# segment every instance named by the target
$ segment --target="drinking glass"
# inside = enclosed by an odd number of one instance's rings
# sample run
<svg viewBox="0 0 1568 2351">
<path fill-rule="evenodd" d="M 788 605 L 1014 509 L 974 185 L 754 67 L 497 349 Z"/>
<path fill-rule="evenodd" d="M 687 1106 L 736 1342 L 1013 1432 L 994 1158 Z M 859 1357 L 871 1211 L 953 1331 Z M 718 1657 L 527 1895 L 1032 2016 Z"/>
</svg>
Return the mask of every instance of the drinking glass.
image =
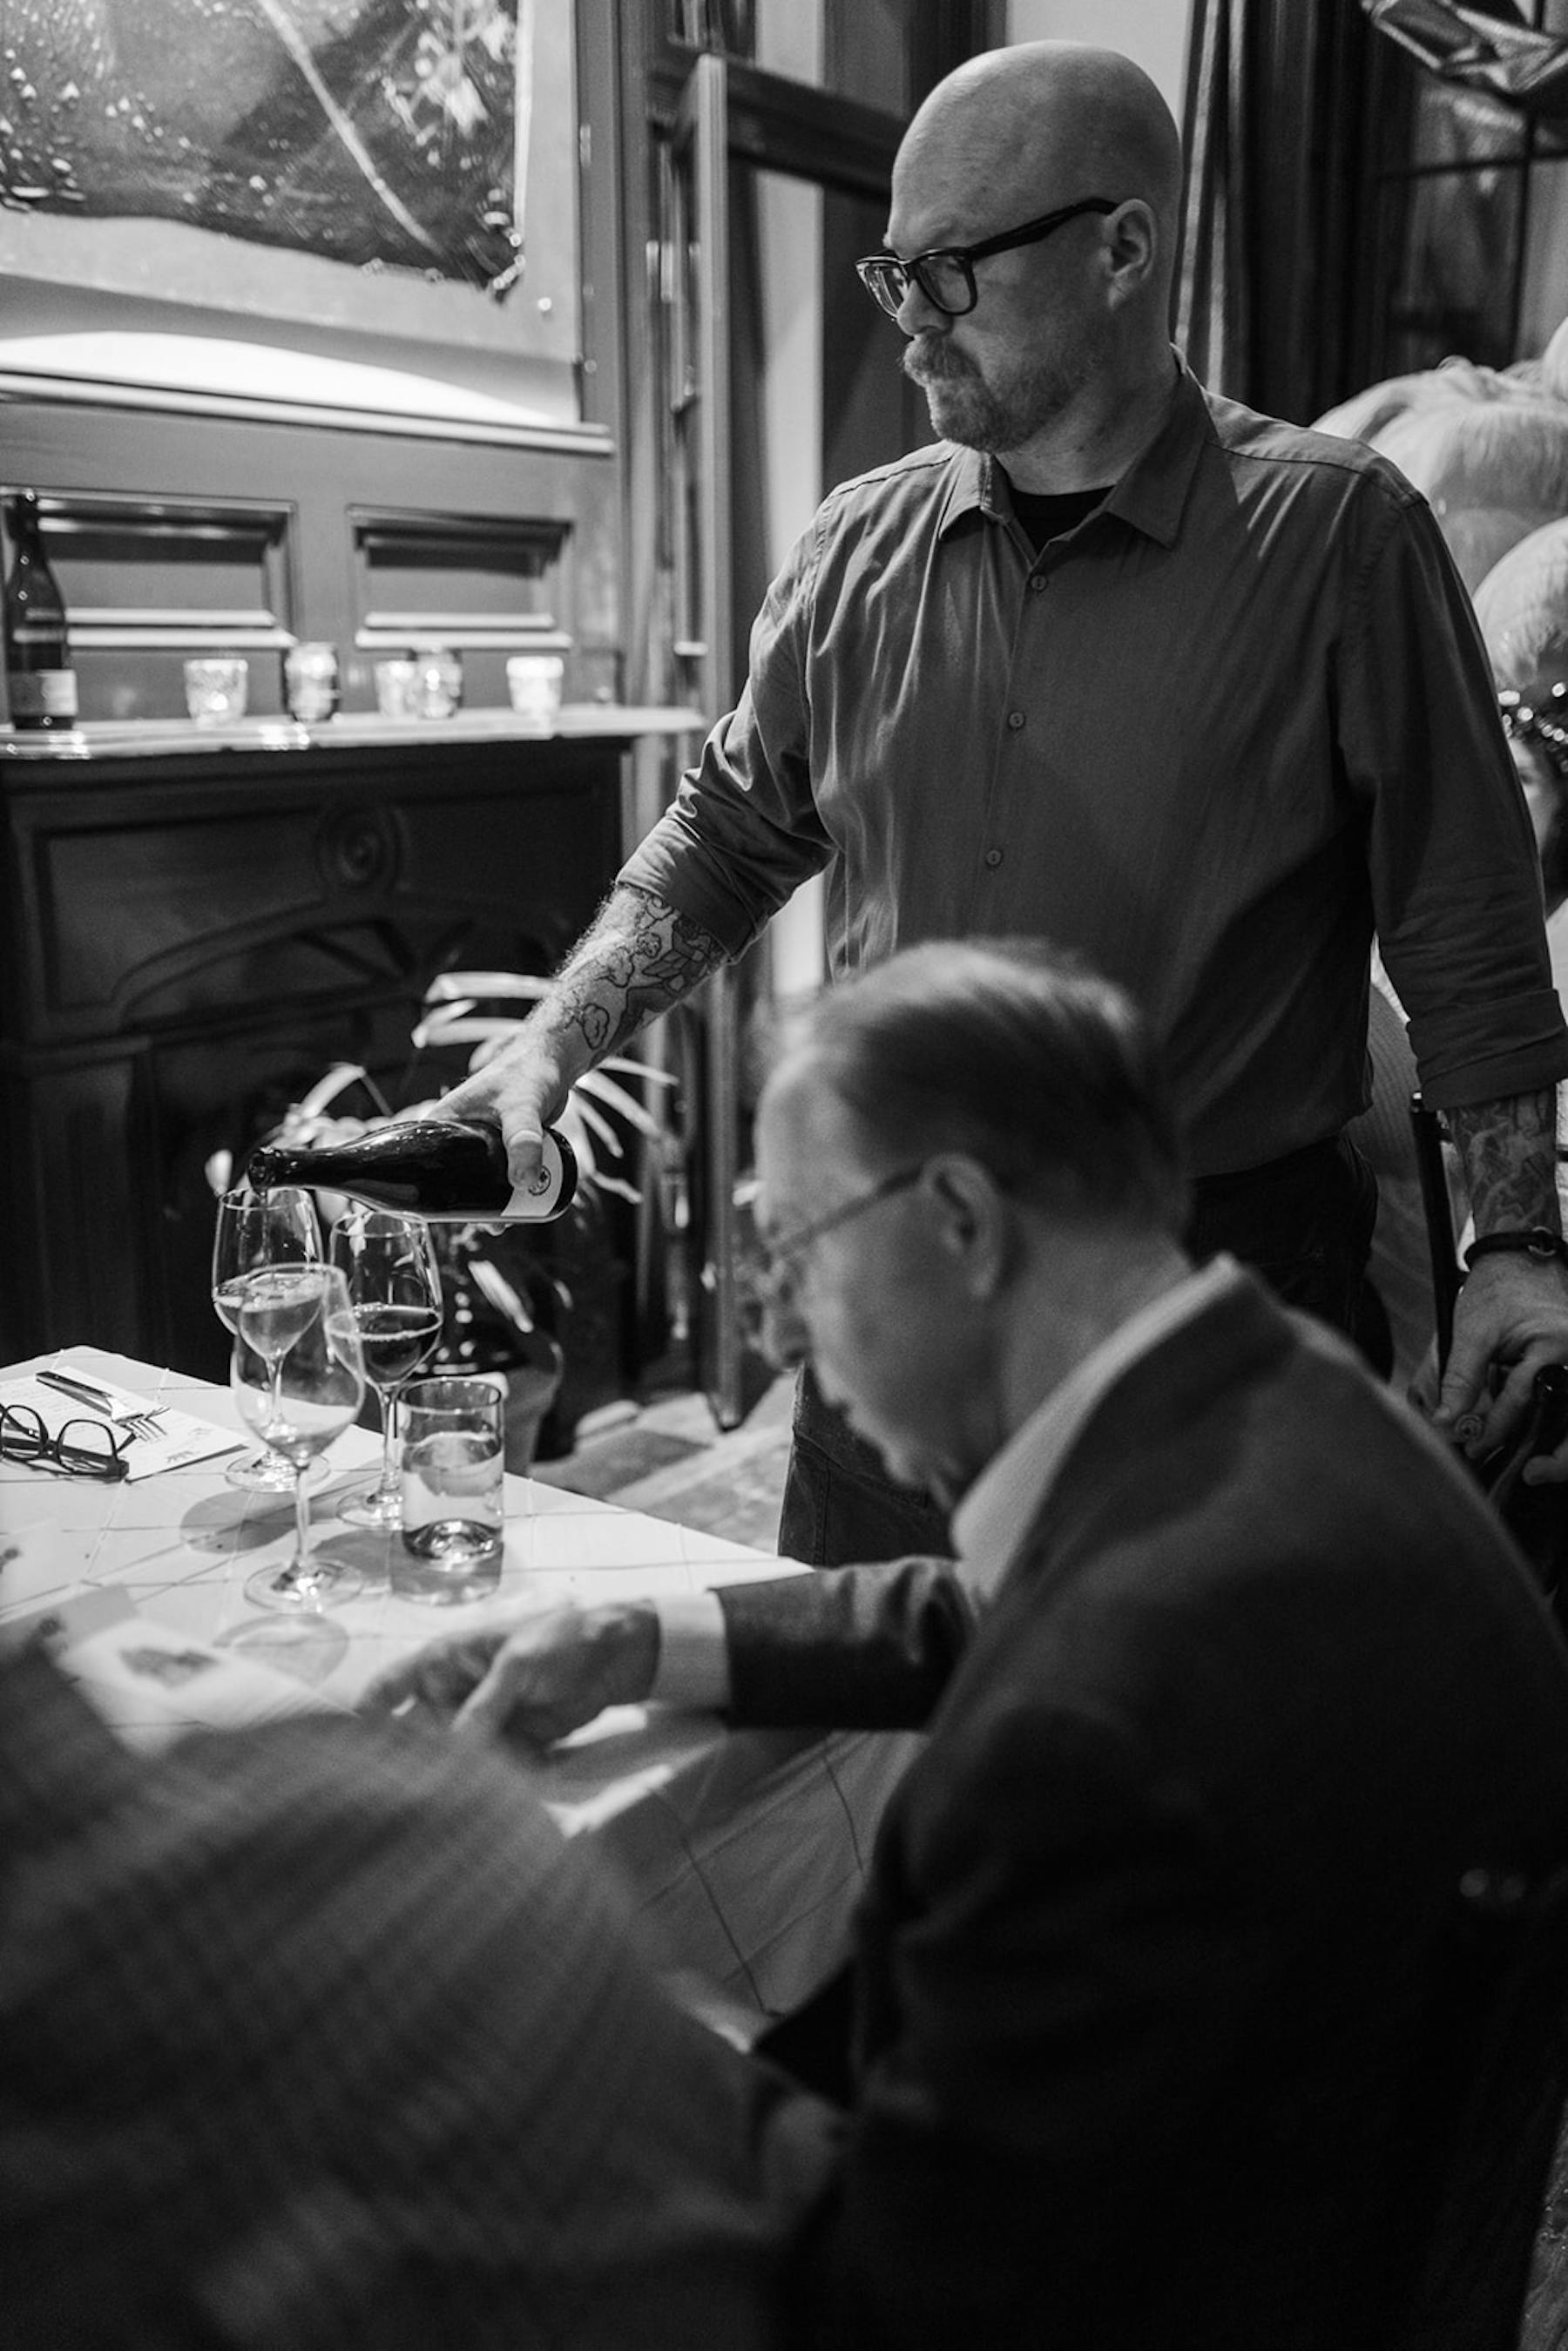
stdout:
<svg viewBox="0 0 1568 2351">
<path fill-rule="evenodd" d="M 341 1271 L 324 1264 L 297 1263 L 266 1266 L 252 1275 L 239 1299 L 238 1325 L 231 1364 L 231 1387 L 243 1419 L 287 1460 L 293 1473 L 296 1532 L 294 1554 L 286 1566 L 259 1568 L 245 1583 L 246 1597 L 269 1608 L 320 1614 L 328 1599 L 351 1599 L 363 1586 L 357 1568 L 312 1556 L 304 1471 L 358 1417 L 366 1385 L 359 1332 Z"/>
<path fill-rule="evenodd" d="M 320 1262 L 324 1252 L 312 1195 L 299 1187 L 277 1186 L 261 1194 L 242 1186 L 224 1193 L 218 1203 L 214 1242 L 212 1282 L 214 1309 L 231 1335 L 237 1336 L 239 1307 L 247 1282 L 256 1272 L 268 1266 Z M 248 1490 L 289 1492 L 294 1485 L 294 1471 L 281 1455 L 264 1449 L 251 1452 L 225 1468 L 227 1482 Z"/>
<path fill-rule="evenodd" d="M 216 726 L 235 721 L 244 716 L 247 698 L 248 664 L 245 659 L 233 657 L 205 657 L 188 660 L 183 664 L 188 713 L 198 726 Z"/>
<path fill-rule="evenodd" d="M 493 1594 L 499 1582 L 504 1534 L 504 1383 L 489 1376 L 434 1376 L 412 1382 L 399 1410 L 402 1455 L 402 1538 L 392 1563 L 392 1587 L 399 1596 L 443 1605 Z"/>
<path fill-rule="evenodd" d="M 358 1489 L 339 1505 L 339 1515 L 355 1526 L 393 1531 L 402 1525 L 401 1480 L 394 1448 L 394 1409 L 398 1391 L 435 1349 L 442 1328 L 442 1282 L 428 1226 L 420 1218 L 355 1204 L 332 1229 L 330 1259 L 342 1271 L 360 1333 L 367 1382 L 376 1392 L 382 1418 L 382 1458 L 380 1479 Z"/>
</svg>

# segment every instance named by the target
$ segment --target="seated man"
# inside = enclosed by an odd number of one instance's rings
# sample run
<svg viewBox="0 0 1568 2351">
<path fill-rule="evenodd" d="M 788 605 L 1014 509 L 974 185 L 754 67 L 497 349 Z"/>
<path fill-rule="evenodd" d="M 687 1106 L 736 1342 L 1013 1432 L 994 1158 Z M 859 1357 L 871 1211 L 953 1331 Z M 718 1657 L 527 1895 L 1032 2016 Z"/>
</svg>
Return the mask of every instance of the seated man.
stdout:
<svg viewBox="0 0 1568 2351">
<path fill-rule="evenodd" d="M 810 2219 L 788 2223 L 787 2339 L 801 2345 L 1333 2346 L 1388 2340 L 1454 2095 L 1457 1888 L 1475 1865 L 1533 1871 L 1568 1852 L 1568 1666 L 1528 1579 L 1460 1468 L 1404 1407 L 1377 1392 L 1336 1338 L 1291 1317 L 1228 1260 L 1193 1273 L 1177 1247 L 1185 1204 L 1170 1121 L 1138 1027 L 1117 992 L 1032 954 L 968 945 L 917 947 L 829 993 L 768 1084 L 759 1116 L 760 1221 L 773 1250 L 767 1301 L 778 1353 L 810 1363 L 894 1470 L 957 1504 L 958 1566 L 911 1562 L 728 1587 L 694 1611 L 651 1604 L 552 1612 L 440 1645 L 382 1684 L 381 1702 L 534 1739 L 554 1739 L 608 1703 L 661 1695 L 722 1701 L 737 1722 L 928 1723 L 929 1737 L 882 1822 L 854 1944 L 848 2104 L 835 2130 L 806 2090 L 767 2112 L 818 2168 Z M 751 2060 L 760 2110 L 777 2074 Z"/>
</svg>

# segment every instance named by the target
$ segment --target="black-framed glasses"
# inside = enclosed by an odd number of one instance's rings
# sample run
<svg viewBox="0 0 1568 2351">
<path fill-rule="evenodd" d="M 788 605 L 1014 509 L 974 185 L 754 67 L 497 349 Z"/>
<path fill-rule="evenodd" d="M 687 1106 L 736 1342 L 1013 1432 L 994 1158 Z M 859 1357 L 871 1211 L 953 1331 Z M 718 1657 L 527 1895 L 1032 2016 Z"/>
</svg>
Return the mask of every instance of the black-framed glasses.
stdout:
<svg viewBox="0 0 1568 2351">
<path fill-rule="evenodd" d="M 810 1247 L 829 1232 L 859 1217 L 882 1201 L 918 1182 L 925 1173 L 925 1162 L 890 1175 L 822 1217 L 777 1240 L 764 1243 L 764 1257 L 744 1268 L 743 1284 L 749 1305 L 758 1312 L 779 1311 L 797 1276 L 800 1259 Z"/>
<path fill-rule="evenodd" d="M 1060 208 L 1019 227 L 969 246 L 934 248 L 904 261 L 891 254 L 870 255 L 853 265 L 862 284 L 886 314 L 896 317 L 913 280 L 932 305 L 948 316 L 963 316 L 974 308 L 978 297 L 972 265 L 982 258 L 1039 242 L 1072 219 L 1089 214 L 1106 215 L 1117 209 L 1117 201 L 1091 197 Z"/>
<path fill-rule="evenodd" d="M 108 1422 L 80 1419 L 67 1422 L 53 1435 L 37 1412 L 26 1405 L 0 1405 L 0 1458 L 28 1464 L 52 1464 L 68 1474 L 109 1480 L 123 1479 L 130 1472 L 117 1432 Z"/>
</svg>

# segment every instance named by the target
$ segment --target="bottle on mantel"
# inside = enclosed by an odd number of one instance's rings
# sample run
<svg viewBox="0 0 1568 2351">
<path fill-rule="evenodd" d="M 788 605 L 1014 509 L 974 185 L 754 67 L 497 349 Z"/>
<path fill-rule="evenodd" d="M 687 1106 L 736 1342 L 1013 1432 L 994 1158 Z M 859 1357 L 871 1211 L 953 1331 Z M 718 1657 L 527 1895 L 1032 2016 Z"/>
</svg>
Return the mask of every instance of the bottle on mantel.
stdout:
<svg viewBox="0 0 1568 2351">
<path fill-rule="evenodd" d="M 339 1192 L 372 1205 L 434 1220 L 486 1223 L 548 1221 L 562 1214 L 573 1196 L 577 1174 L 575 1156 L 565 1138 L 552 1128 L 545 1132 L 543 1164 L 538 1184 L 526 1195 L 514 1190 L 500 1131 L 489 1123 L 415 1119 L 379 1126 L 350 1141 L 320 1146 L 268 1144 L 251 1154 L 249 1179 L 258 1190 L 286 1185 Z"/>
<path fill-rule="evenodd" d="M 5 645 L 7 704 L 11 725 L 19 729 L 70 728 L 76 724 L 78 710 L 77 682 L 70 662 L 65 603 L 43 545 L 37 493 L 24 490 L 8 500 L 7 521 L 11 555 L 0 605 Z"/>
</svg>

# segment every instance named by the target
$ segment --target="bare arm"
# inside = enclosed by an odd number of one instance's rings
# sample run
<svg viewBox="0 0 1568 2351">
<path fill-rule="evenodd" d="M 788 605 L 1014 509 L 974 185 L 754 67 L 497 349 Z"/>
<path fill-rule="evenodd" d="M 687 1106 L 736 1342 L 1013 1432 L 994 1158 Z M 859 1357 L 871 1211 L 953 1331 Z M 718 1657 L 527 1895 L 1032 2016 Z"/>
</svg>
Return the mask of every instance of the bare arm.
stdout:
<svg viewBox="0 0 1568 2351">
<path fill-rule="evenodd" d="M 1568 1361 L 1568 1275 L 1559 1261 L 1511 1251 L 1479 1258 L 1464 1283 L 1456 1310 L 1453 1343 L 1436 1414 L 1437 1423 L 1478 1456 L 1504 1442 L 1527 1406 L 1535 1374 L 1544 1364 Z M 1541 1227 L 1554 1234 L 1561 1231 L 1555 1177 L 1555 1096 L 1552 1089 L 1449 1110 L 1448 1116 L 1462 1163 L 1478 1236 Z M 1567 1445 L 1554 1460 L 1554 1475 L 1568 1479 Z"/>
<path fill-rule="evenodd" d="M 506 1140 L 513 1182 L 526 1186 L 538 1169 L 541 1128 L 559 1113 L 572 1084 L 653 1019 L 689 994 L 726 957 L 722 946 L 707 931 L 650 893 L 622 886 L 608 900 L 511 1044 L 443 1099 L 439 1110 L 454 1117 L 485 1117 L 498 1121 Z"/>
</svg>

